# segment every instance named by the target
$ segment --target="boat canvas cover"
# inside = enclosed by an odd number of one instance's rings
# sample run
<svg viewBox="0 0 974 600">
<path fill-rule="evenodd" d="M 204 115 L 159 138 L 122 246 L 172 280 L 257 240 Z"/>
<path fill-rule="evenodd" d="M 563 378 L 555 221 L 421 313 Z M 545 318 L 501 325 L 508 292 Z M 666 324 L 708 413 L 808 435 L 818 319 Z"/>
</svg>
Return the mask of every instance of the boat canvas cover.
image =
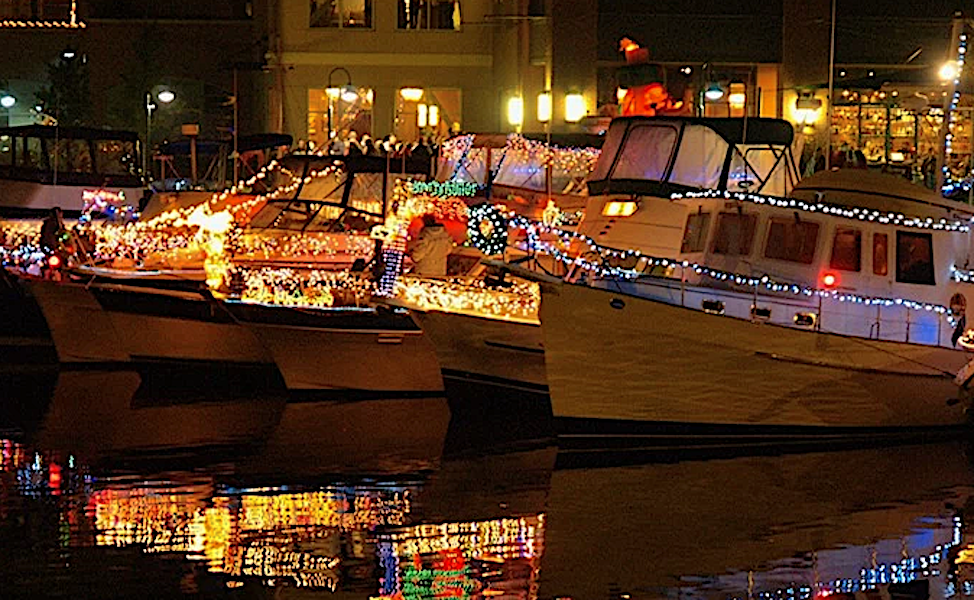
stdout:
<svg viewBox="0 0 974 600">
<path fill-rule="evenodd" d="M 734 187 L 743 182 L 754 191 L 761 188 L 766 193 L 786 193 L 788 185 L 783 174 L 792 166 L 790 147 L 794 139 L 793 128 L 784 120 L 758 118 L 728 119 L 658 117 L 623 117 L 612 120 L 600 159 L 588 182 L 590 193 L 597 194 L 619 193 L 658 194 L 689 189 L 726 189 L 729 184 Z"/>
</svg>

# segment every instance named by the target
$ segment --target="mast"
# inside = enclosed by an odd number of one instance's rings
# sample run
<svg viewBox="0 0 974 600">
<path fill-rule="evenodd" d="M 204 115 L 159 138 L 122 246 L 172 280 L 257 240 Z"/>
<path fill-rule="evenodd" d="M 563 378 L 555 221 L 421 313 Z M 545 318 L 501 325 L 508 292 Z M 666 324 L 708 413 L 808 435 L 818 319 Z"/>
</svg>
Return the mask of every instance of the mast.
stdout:
<svg viewBox="0 0 974 600">
<path fill-rule="evenodd" d="M 832 141 L 833 104 L 834 88 L 835 46 L 836 16 L 836 8 L 837 0 L 831 1 L 830 42 L 829 71 L 828 77 L 827 112 L 827 143 L 825 155 L 825 166 L 827 171 L 831 169 Z"/>
<path fill-rule="evenodd" d="M 966 46 L 966 38 L 962 39 L 965 21 L 959 12 L 954 15 L 952 26 L 950 42 L 947 59 L 948 64 L 953 64 L 957 66 L 957 71 L 951 83 L 949 96 L 944 105 L 943 121 L 939 135 L 939 141 L 937 153 L 936 172 L 936 190 L 938 194 L 942 193 L 945 177 L 948 170 L 947 162 L 948 150 L 951 143 L 952 134 L 950 128 L 959 97 L 959 86 L 962 75 L 963 65 L 963 58 L 960 54 L 961 45 Z"/>
</svg>

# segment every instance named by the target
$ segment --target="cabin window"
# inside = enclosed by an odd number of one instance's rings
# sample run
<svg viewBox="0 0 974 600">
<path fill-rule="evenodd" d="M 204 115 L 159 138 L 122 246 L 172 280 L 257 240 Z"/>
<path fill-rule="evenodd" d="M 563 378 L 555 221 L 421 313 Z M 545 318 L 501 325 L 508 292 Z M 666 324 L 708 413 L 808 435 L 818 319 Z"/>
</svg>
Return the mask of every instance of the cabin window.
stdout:
<svg viewBox="0 0 974 600">
<path fill-rule="evenodd" d="M 806 264 L 812 264 L 819 228 L 818 223 L 794 220 L 779 220 L 773 219 L 770 224 L 765 253 L 765 257 L 775 259 Z"/>
<path fill-rule="evenodd" d="M 700 252 L 704 251 L 709 225 L 710 217 L 710 213 L 693 213 L 688 216 L 681 246 L 681 253 L 691 253 Z"/>
<path fill-rule="evenodd" d="M 873 272 L 875 275 L 886 276 L 888 273 L 888 239 L 887 234 L 882 234 L 878 233 L 873 235 L 873 251 L 872 258 Z"/>
<path fill-rule="evenodd" d="M 661 181 L 665 174 L 677 141 L 677 129 L 669 126 L 637 126 L 630 131 L 612 174 L 612 179 L 631 179 Z"/>
<path fill-rule="evenodd" d="M 916 284 L 935 285 L 932 249 L 932 235 L 928 233 L 918 233 L 898 231 L 896 243 L 896 282 Z"/>
<path fill-rule="evenodd" d="M 96 173 L 107 175 L 122 175 L 134 172 L 135 151 L 133 142 L 120 140 L 96 140 L 95 145 Z"/>
<path fill-rule="evenodd" d="M 18 150 L 18 156 L 22 166 L 29 168 L 44 168 L 41 162 L 42 158 L 42 143 L 40 138 L 21 138 L 20 148 Z"/>
<path fill-rule="evenodd" d="M 0 166 L 13 166 L 14 146 L 14 139 L 9 136 L 0 136 Z"/>
<path fill-rule="evenodd" d="M 849 228 L 837 228 L 835 232 L 830 263 L 830 267 L 834 269 L 848 271 L 859 272 L 861 268 L 861 231 Z"/>
<path fill-rule="evenodd" d="M 713 243 L 712 252 L 716 254 L 733 255 L 750 255 L 756 222 L 756 215 L 750 214 L 742 214 L 735 212 L 718 214 L 716 231 Z"/>
</svg>

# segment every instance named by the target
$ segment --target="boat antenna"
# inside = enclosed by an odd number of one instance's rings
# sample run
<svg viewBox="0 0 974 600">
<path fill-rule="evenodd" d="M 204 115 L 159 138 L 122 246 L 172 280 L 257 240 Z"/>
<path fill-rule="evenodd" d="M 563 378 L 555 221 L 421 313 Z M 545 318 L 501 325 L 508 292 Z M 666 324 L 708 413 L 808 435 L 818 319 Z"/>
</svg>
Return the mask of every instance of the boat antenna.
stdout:
<svg viewBox="0 0 974 600">
<path fill-rule="evenodd" d="M 827 121 L 826 125 L 827 141 L 825 156 L 825 171 L 831 170 L 832 140 L 833 104 L 834 88 L 835 46 L 836 16 L 836 8 L 837 0 L 832 0 L 831 5 L 830 38 L 830 46 L 827 101 Z"/>
</svg>

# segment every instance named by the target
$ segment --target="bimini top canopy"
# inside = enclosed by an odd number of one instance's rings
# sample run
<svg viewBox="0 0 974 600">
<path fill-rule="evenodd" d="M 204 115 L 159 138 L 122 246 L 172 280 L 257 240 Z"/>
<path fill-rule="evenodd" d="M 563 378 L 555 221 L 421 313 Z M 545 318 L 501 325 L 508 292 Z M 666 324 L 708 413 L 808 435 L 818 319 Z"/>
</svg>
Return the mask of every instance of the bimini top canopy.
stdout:
<svg viewBox="0 0 974 600">
<path fill-rule="evenodd" d="M 799 178 L 791 147 L 795 140 L 792 125 L 784 120 L 759 118 L 621 117 L 612 121 L 597 165 L 588 182 L 589 194 L 622 194 L 666 196 L 673 192 L 701 189 L 760 192 L 781 195 L 788 193 Z"/>
</svg>

